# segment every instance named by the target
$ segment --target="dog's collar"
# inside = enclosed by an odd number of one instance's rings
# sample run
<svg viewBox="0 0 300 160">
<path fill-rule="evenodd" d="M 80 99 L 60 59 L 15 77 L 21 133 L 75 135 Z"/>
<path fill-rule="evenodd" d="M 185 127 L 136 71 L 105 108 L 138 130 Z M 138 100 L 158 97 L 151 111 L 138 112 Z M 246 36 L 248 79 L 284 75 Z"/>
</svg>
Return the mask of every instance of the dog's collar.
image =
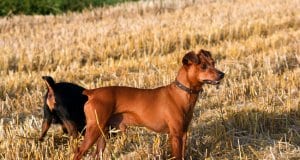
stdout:
<svg viewBox="0 0 300 160">
<path fill-rule="evenodd" d="M 184 91 L 190 94 L 198 94 L 203 91 L 201 90 L 203 89 L 198 90 L 194 90 L 189 88 L 185 86 L 176 79 L 175 81 L 175 85 Z"/>
</svg>

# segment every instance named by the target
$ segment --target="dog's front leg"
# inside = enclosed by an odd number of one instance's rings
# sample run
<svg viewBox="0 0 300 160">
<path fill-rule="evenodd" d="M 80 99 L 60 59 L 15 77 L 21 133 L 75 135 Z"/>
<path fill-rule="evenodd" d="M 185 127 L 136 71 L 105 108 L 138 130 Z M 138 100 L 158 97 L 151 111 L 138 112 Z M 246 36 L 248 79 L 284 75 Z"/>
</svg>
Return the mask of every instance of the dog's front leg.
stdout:
<svg viewBox="0 0 300 160">
<path fill-rule="evenodd" d="M 184 158 L 185 154 L 186 147 L 187 139 L 187 132 L 184 132 L 183 135 L 182 142 L 183 140 L 182 145 L 182 155 Z"/>
<path fill-rule="evenodd" d="M 47 132 L 50 127 L 51 123 L 51 118 L 50 120 L 48 119 L 43 119 L 42 126 L 42 132 L 39 138 L 39 141 L 43 141 L 44 138 Z"/>
<path fill-rule="evenodd" d="M 43 141 L 43 139 L 51 125 L 52 120 L 53 116 L 50 110 L 47 105 L 44 105 L 44 116 L 42 124 L 42 132 L 39 138 L 39 141 Z"/>
<path fill-rule="evenodd" d="M 179 134 L 172 135 L 171 133 L 170 137 L 172 152 L 172 156 L 175 157 L 176 160 L 181 160 L 182 158 L 183 142 L 183 136 L 182 134 L 178 135 Z"/>
<path fill-rule="evenodd" d="M 74 122 L 70 120 L 70 116 L 67 111 L 66 111 L 64 107 L 60 106 L 55 109 L 58 116 L 61 120 L 63 124 L 63 125 L 67 130 L 69 135 L 75 137 L 79 136 L 78 135 L 78 134 L 77 128 Z"/>
<path fill-rule="evenodd" d="M 76 138 L 78 135 L 77 129 L 75 124 L 73 124 L 75 123 L 67 119 L 62 119 L 64 127 L 67 129 L 69 135 Z"/>
</svg>

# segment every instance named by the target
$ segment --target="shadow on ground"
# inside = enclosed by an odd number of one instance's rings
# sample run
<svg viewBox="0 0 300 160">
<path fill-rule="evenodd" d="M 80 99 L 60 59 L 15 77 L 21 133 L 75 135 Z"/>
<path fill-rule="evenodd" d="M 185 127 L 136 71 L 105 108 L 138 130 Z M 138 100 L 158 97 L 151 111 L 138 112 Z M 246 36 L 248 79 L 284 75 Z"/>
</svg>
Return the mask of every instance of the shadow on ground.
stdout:
<svg viewBox="0 0 300 160">
<path fill-rule="evenodd" d="M 284 144 L 290 148 L 279 148 L 277 151 L 287 159 L 300 158 L 299 148 L 297 154 L 291 155 L 287 152 L 292 152 L 293 149 L 300 147 L 300 113 L 299 109 L 288 112 L 268 112 L 255 109 L 248 109 L 250 110 L 234 111 L 227 113 L 226 118 L 223 118 L 219 115 L 214 115 L 219 118 L 202 123 L 197 123 L 201 125 L 190 128 L 189 145 L 187 148 L 187 158 L 199 158 L 203 159 L 206 157 L 212 157 L 226 159 L 233 159 L 247 156 L 247 158 L 254 159 L 259 159 L 265 156 L 266 153 L 260 151 L 269 150 L 270 147 L 277 148 L 276 145 Z M 271 153 L 275 155 L 278 153 Z"/>
</svg>

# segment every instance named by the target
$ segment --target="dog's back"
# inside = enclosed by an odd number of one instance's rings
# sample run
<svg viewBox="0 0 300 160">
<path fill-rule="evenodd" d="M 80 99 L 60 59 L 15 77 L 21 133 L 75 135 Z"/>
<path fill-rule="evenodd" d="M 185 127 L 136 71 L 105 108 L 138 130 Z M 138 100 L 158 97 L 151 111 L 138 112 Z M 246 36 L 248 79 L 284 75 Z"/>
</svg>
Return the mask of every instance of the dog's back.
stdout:
<svg viewBox="0 0 300 160">
<path fill-rule="evenodd" d="M 70 116 L 70 119 L 75 122 L 79 131 L 83 130 L 83 129 L 85 125 L 85 117 L 83 107 L 84 109 L 84 105 L 87 100 L 87 96 L 83 95 L 82 92 L 86 89 L 76 84 L 65 82 L 59 82 L 61 83 L 56 83 L 55 92 L 56 101 L 63 107 L 66 109 Z"/>
<path fill-rule="evenodd" d="M 44 98 L 44 118 L 42 128 L 42 134 L 39 140 L 42 140 L 46 133 L 52 123 L 57 123 L 62 125 L 64 132 L 68 132 L 69 134 L 76 135 L 76 133 L 81 131 L 84 129 L 85 125 L 84 105 L 87 100 L 87 96 L 82 94 L 84 88 L 78 85 L 72 83 L 64 82 L 55 83 L 52 77 L 48 76 L 42 76 L 43 80 L 45 80 L 47 87 L 47 91 Z"/>
</svg>

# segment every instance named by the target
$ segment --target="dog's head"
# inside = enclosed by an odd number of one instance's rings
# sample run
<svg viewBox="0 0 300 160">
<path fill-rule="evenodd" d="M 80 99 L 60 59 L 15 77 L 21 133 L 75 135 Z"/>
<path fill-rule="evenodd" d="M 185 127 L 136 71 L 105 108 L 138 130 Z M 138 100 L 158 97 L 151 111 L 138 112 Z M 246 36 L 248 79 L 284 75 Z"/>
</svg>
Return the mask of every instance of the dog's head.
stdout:
<svg viewBox="0 0 300 160">
<path fill-rule="evenodd" d="M 219 84 L 221 79 L 223 79 L 225 74 L 219 70 L 215 68 L 215 62 L 212 58 L 211 54 L 209 51 L 203 50 L 201 49 L 197 54 L 193 51 L 186 53 L 182 60 L 183 65 L 187 72 L 187 77 L 189 81 L 195 84 L 199 83 L 202 84 L 211 84 L 215 85 Z"/>
</svg>

